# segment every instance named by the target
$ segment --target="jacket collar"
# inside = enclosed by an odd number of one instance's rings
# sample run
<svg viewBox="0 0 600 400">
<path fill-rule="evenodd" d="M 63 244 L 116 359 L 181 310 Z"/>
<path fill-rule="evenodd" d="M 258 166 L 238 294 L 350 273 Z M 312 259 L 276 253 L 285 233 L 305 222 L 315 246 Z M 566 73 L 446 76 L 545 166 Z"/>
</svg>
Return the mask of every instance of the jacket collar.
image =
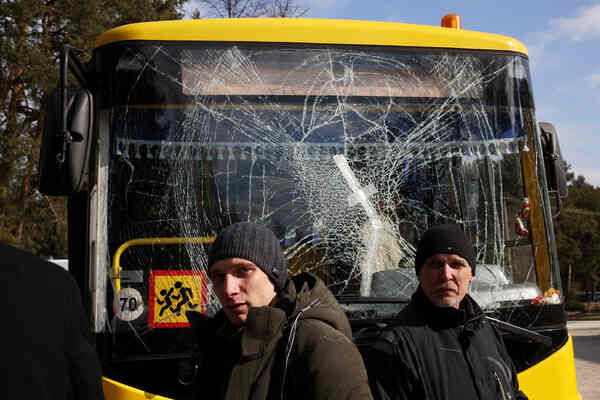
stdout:
<svg viewBox="0 0 600 400">
<path fill-rule="evenodd" d="M 241 358 L 252 358 L 259 357 L 272 346 L 276 344 L 277 340 L 282 334 L 283 328 L 287 320 L 285 312 L 281 309 L 273 307 L 265 306 L 266 307 L 252 308 L 249 309 L 246 325 L 242 328 L 241 343 Z"/>
<path fill-rule="evenodd" d="M 281 309 L 270 306 L 251 308 L 250 307 L 246 323 L 243 327 L 233 326 L 221 309 L 213 318 L 209 318 L 203 317 L 201 323 L 192 324 L 194 330 L 200 333 L 199 339 L 209 347 L 213 341 L 209 338 L 207 330 L 212 330 L 213 338 L 217 338 L 220 342 L 225 343 L 228 348 L 227 352 L 235 358 L 242 357 L 240 358 L 252 359 L 260 357 L 274 345 L 282 334 L 283 328 L 287 320 L 285 312 Z"/>
<path fill-rule="evenodd" d="M 474 300 L 467 293 L 461 302 L 458 309 L 451 307 L 439 307 L 435 305 L 428 299 L 420 285 L 417 290 L 413 295 L 412 300 L 421 315 L 427 320 L 429 325 L 439 328 L 444 328 L 457 327 L 469 324 L 473 321 L 478 321 L 484 313 Z"/>
<path fill-rule="evenodd" d="M 186 315 L 201 347 L 208 348 L 218 346 L 223 352 L 224 357 L 236 359 L 240 358 L 252 359 L 260 357 L 274 345 L 281 335 L 287 320 L 285 312 L 280 308 L 265 306 L 266 307 L 250 308 L 246 325 L 242 327 L 235 326 L 229 321 L 222 309 L 212 318 L 198 312 L 187 312 Z"/>
</svg>

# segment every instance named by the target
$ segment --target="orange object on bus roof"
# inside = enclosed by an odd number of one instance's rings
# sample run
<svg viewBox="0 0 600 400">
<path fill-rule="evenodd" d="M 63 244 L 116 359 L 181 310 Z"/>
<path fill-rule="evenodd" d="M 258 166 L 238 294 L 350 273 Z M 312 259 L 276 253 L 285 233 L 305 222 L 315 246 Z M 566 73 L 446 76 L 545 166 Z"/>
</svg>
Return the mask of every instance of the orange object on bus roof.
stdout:
<svg viewBox="0 0 600 400">
<path fill-rule="evenodd" d="M 455 14 L 447 14 L 442 18 L 441 23 L 441 27 L 451 28 L 458 29 L 462 29 L 462 25 L 461 18 L 459 15 Z"/>
</svg>

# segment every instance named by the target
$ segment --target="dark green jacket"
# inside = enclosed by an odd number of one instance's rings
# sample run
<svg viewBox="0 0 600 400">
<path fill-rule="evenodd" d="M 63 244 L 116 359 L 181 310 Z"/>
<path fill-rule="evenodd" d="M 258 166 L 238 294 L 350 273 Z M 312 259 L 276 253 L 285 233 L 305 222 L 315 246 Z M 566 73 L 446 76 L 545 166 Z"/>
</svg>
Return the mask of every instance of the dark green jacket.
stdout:
<svg viewBox="0 0 600 400">
<path fill-rule="evenodd" d="M 242 329 L 232 326 L 221 311 L 212 319 L 191 320 L 199 338 L 201 360 L 196 390 L 198 399 L 225 399 L 262 400 L 287 399 L 372 399 L 362 358 L 351 339 L 352 335 L 348 320 L 330 291 L 320 279 L 311 274 L 303 273 L 291 279 L 278 298 L 277 305 L 250 309 L 246 324 Z"/>
</svg>

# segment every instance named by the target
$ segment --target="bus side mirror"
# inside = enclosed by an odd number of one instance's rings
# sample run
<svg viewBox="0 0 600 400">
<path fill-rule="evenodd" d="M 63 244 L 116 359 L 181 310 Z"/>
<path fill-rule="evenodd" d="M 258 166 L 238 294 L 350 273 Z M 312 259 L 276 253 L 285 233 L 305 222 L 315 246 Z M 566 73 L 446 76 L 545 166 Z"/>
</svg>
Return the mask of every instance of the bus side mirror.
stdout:
<svg viewBox="0 0 600 400">
<path fill-rule="evenodd" d="M 561 154 L 557 132 L 553 124 L 545 122 L 540 122 L 539 125 L 541 133 L 541 137 L 542 147 L 549 189 L 557 193 L 558 197 L 565 197 L 568 195 L 568 191 L 566 173 L 566 164 L 563 159 Z"/>
<path fill-rule="evenodd" d="M 67 89 L 66 103 L 67 107 L 63 115 L 61 109 L 61 89 L 57 88 L 51 93 L 45 106 L 39 167 L 40 181 L 39 191 L 47 195 L 69 195 L 83 190 L 88 169 L 91 142 L 93 118 L 93 98 L 90 92 L 84 89 Z M 63 132 L 63 118 L 66 118 L 66 132 Z"/>
</svg>

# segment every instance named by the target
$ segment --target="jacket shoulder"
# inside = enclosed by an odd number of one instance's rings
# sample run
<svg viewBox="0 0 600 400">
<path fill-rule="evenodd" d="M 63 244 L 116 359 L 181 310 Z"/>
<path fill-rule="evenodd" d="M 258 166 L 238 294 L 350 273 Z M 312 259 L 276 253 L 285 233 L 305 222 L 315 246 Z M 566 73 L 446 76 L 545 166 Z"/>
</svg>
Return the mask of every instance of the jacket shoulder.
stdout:
<svg viewBox="0 0 600 400">
<path fill-rule="evenodd" d="M 415 305 L 411 302 L 399 313 L 379 335 L 370 348 L 376 352 L 390 355 L 398 353 L 401 349 L 414 348 L 416 345 L 415 338 L 422 335 L 422 331 L 426 325 L 424 319 L 417 311 Z"/>
<path fill-rule="evenodd" d="M 372 349 L 381 353 L 392 354 L 397 352 L 399 347 L 406 347 L 407 342 L 409 347 L 413 341 L 410 327 L 402 325 L 394 325 L 381 332 L 375 341 L 371 346 Z"/>
<path fill-rule="evenodd" d="M 40 294 L 41 297 L 48 297 L 66 292 L 72 295 L 79 292 L 79 288 L 73 276 L 61 267 L 24 250 L 3 244 L 0 244 L 0 270 L 7 282 L 11 282 L 13 284 L 7 287 L 8 290 L 16 290 L 25 284 L 33 291 Z"/>
<path fill-rule="evenodd" d="M 328 368 L 347 368 L 348 363 L 356 364 L 359 360 L 362 366 L 362 361 L 361 356 L 354 342 L 343 333 L 331 326 L 320 320 L 308 319 L 301 322 L 297 330 L 293 345 L 295 349 L 296 359 L 318 365 L 328 365 Z"/>
<path fill-rule="evenodd" d="M 372 399 L 369 388 L 367 374 L 363 360 L 356 346 L 346 335 L 325 322 L 317 319 L 307 319 L 302 321 L 298 328 L 294 345 L 296 350 L 292 353 L 290 370 L 296 371 L 290 376 L 289 398 L 308 398 L 316 400 L 338 398 L 349 399 Z"/>
<path fill-rule="evenodd" d="M 310 318 L 301 321 L 296 334 L 297 336 L 296 340 L 301 345 L 304 343 L 313 346 L 319 343 L 328 343 L 335 344 L 333 343 L 354 344 L 344 333 L 325 322 L 317 319 Z"/>
</svg>

